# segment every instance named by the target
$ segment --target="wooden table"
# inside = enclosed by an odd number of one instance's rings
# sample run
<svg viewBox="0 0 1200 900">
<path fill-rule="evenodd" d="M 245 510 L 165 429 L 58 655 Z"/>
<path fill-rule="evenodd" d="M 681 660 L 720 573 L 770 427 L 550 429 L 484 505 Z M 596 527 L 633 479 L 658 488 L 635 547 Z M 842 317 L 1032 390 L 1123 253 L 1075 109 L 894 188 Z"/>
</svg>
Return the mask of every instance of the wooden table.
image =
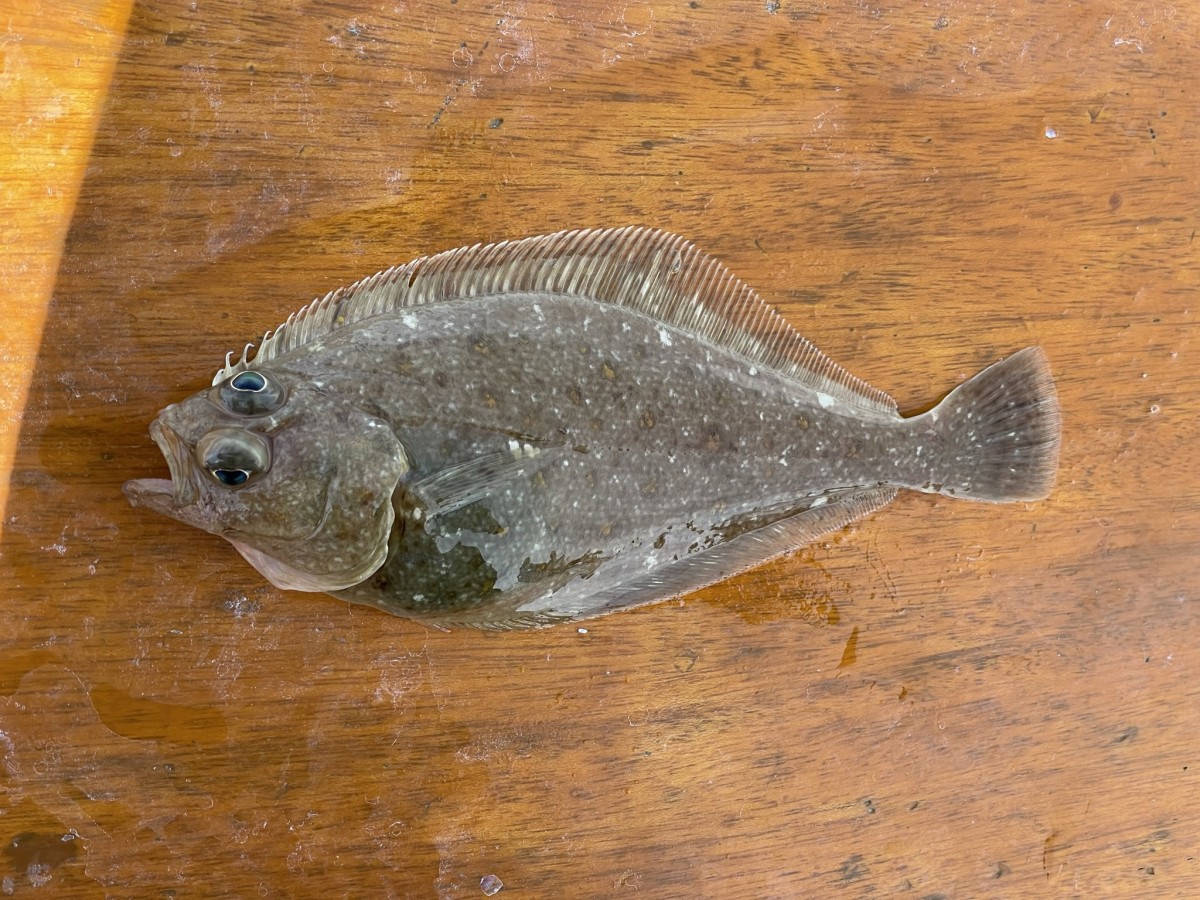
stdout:
<svg viewBox="0 0 1200 900">
<path fill-rule="evenodd" d="M 65 133 L 10 131 L 1 179 L 22 171 L 23 192 L 10 192 L 4 303 L 9 432 L 24 408 L 0 547 L 6 625 L 0 653 L 0 869 L 6 894 L 49 884 L 56 896 L 483 896 L 481 878 L 500 878 L 504 897 L 1200 896 L 1200 621 L 1197 354 L 1199 5 L 753 2 L 412 2 L 300 5 L 170 1 L 134 7 L 106 97 L 105 62 L 125 30 L 122 5 L 18 18 L 0 42 L 10 86 L 0 97 L 14 129 L 61 84 L 22 53 L 41 46 L 59 73 L 85 71 Z M 1031 343 L 1045 346 L 1057 376 L 1066 427 L 1058 489 L 1046 503 L 988 507 L 910 494 L 849 532 L 682 601 L 534 634 L 440 633 L 330 598 L 272 590 L 221 540 L 126 505 L 124 479 L 166 472 L 145 428 L 158 409 L 205 386 L 219 361 L 315 295 L 395 262 L 456 245 L 580 225 L 667 226 L 723 259 L 830 355 L 915 409 L 998 357 Z M 58 209 L 71 223 L 35 359 L 43 306 L 10 262 L 54 257 Z"/>
</svg>

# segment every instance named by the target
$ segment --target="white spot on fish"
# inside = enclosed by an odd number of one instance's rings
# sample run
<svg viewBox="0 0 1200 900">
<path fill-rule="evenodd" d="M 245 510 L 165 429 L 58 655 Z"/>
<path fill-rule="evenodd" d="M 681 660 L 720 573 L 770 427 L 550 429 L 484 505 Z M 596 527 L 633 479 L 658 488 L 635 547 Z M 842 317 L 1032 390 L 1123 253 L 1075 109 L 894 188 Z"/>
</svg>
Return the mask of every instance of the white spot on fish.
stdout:
<svg viewBox="0 0 1200 900">
<path fill-rule="evenodd" d="M 817 392 L 817 398 L 818 402 L 823 409 L 827 409 L 831 407 L 836 403 L 833 397 L 821 392 Z"/>
<path fill-rule="evenodd" d="M 418 320 L 416 316 L 411 313 L 406 313 L 401 316 L 401 320 L 406 327 L 415 328 L 418 326 Z"/>
<path fill-rule="evenodd" d="M 535 447 L 528 443 L 523 444 L 514 439 L 510 439 L 507 444 L 507 448 L 511 455 L 517 459 L 534 457 L 540 454 L 540 449 Z"/>
<path fill-rule="evenodd" d="M 668 329 L 659 327 L 658 332 L 660 342 L 665 346 L 672 346 L 673 341 Z"/>
</svg>

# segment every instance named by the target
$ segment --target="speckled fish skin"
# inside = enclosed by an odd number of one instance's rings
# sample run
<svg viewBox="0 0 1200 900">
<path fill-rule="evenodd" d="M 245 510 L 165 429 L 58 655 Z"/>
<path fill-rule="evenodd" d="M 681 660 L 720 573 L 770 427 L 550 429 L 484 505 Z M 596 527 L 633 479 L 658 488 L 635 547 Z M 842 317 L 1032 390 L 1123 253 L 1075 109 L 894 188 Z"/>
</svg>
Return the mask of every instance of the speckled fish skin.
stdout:
<svg viewBox="0 0 1200 900">
<path fill-rule="evenodd" d="M 227 363 L 207 390 L 163 411 L 150 429 L 171 467 L 172 481 L 138 480 L 125 486 L 130 500 L 229 539 L 258 570 L 279 587 L 322 591 L 441 627 L 515 628 L 578 620 L 687 593 L 802 545 L 884 506 L 903 488 L 997 502 L 1044 498 L 1053 484 L 1061 428 L 1053 384 L 1042 351 L 1029 348 L 980 373 L 924 415 L 902 419 L 890 398 L 831 363 L 723 266 L 674 235 L 644 228 L 563 233 L 439 254 L 382 273 L 314 303 L 264 340 L 255 357 Z"/>
</svg>

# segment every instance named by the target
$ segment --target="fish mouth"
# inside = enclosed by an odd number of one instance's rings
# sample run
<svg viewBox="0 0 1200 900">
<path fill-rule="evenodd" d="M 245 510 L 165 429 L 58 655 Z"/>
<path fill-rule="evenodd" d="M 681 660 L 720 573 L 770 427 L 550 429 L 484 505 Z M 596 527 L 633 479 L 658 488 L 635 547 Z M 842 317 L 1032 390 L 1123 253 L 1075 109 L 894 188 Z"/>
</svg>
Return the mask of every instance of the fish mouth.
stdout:
<svg viewBox="0 0 1200 900">
<path fill-rule="evenodd" d="M 123 486 L 123 491 L 131 504 L 135 506 L 145 506 L 169 515 L 184 507 L 191 505 L 197 498 L 197 491 L 191 477 L 191 458 L 186 443 L 168 426 L 156 419 L 150 426 L 150 435 L 158 446 L 166 461 L 171 475 L 170 479 L 137 479 L 126 482 Z"/>
</svg>

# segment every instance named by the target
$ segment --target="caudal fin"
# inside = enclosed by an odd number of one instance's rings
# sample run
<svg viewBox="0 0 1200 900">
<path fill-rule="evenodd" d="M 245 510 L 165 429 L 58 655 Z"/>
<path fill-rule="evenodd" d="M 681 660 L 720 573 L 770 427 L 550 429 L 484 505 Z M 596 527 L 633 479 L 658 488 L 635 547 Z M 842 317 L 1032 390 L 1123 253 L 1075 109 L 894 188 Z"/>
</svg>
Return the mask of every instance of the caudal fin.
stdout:
<svg viewBox="0 0 1200 900">
<path fill-rule="evenodd" d="M 1062 428 L 1057 398 L 1047 359 L 1039 347 L 1029 347 L 984 370 L 951 392 L 940 404 L 920 417 L 925 428 L 939 436 L 944 452 L 934 479 L 938 492 L 954 496 L 993 502 L 1031 501 L 1045 498 L 1054 486 Z"/>
</svg>

